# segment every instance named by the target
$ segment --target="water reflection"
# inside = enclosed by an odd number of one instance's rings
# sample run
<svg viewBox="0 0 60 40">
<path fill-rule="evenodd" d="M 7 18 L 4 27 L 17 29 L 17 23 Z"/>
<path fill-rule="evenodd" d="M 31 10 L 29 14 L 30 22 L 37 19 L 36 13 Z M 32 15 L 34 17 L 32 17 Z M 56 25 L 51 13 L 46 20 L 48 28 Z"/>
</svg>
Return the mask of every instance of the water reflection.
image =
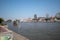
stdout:
<svg viewBox="0 0 60 40">
<path fill-rule="evenodd" d="M 14 21 L 13 24 L 14 26 L 18 26 L 18 25 L 17 21 Z"/>
</svg>

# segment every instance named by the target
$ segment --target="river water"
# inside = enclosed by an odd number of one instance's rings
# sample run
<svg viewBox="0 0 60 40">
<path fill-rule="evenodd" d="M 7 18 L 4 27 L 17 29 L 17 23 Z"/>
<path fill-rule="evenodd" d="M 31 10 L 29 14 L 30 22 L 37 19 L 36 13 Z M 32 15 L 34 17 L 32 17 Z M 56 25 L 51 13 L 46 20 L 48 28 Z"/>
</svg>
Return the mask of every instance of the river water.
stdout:
<svg viewBox="0 0 60 40">
<path fill-rule="evenodd" d="M 8 28 L 15 32 L 16 32 L 30 39 L 31 40 L 60 40 L 60 23 L 56 22 L 48 23 L 50 22 L 45 23 L 41 22 L 36 22 L 38 23 L 31 22 L 33 23 L 19 23 L 18 26 L 14 26 L 13 23 L 8 23 Z"/>
</svg>

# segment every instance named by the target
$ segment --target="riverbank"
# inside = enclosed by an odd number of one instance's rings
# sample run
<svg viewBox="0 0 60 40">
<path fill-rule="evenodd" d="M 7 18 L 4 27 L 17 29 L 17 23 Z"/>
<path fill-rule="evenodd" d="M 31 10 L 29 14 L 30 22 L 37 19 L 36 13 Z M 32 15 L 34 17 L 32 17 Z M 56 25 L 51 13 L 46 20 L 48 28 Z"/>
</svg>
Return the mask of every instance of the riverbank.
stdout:
<svg viewBox="0 0 60 40">
<path fill-rule="evenodd" d="M 5 27 L 0 25 L 0 29 L 3 28 L 1 31 L 5 29 L 8 31 L 6 32 L 1 32 L 2 35 L 6 35 L 4 34 L 8 32 L 11 34 L 12 32 L 13 36 L 12 34 L 14 40 L 29 40 L 29 39 L 17 33 L 12 31 L 13 30 L 10 30 Z M 11 36 L 11 35 L 10 34 L 10 36 Z"/>
<path fill-rule="evenodd" d="M 29 40 L 29 39 L 21 35 L 14 32 L 13 31 L 14 39 L 15 40 Z"/>
</svg>

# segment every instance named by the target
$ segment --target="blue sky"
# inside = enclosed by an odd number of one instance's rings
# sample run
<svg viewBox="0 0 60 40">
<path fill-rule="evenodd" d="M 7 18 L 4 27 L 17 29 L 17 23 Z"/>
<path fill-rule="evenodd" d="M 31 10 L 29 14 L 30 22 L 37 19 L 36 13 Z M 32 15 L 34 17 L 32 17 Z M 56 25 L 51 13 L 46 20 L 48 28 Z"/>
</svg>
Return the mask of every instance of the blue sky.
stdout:
<svg viewBox="0 0 60 40">
<path fill-rule="evenodd" d="M 44 17 L 45 17 L 45 16 L 48 12 L 49 16 L 53 16 L 58 12 L 60 12 L 60 0 L 0 0 L 0 17 L 4 18 L 5 19 L 13 19 L 26 18 L 33 18 L 35 13 L 36 14 L 37 14 L 38 17 L 42 17 L 40 16 Z"/>
</svg>

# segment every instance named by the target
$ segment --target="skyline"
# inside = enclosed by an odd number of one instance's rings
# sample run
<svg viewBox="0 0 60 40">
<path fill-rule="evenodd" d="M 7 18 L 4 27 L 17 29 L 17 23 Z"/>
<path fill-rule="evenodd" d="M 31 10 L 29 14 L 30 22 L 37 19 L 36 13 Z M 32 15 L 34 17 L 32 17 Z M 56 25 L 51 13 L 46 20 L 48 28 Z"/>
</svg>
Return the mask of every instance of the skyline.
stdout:
<svg viewBox="0 0 60 40">
<path fill-rule="evenodd" d="M 30 18 L 34 17 L 34 14 L 37 14 L 38 17 L 45 17 L 48 12 L 49 16 L 53 16 L 58 12 L 60 12 L 60 0 L 0 0 L 0 5 L 1 3 L 0 9 L 1 7 L 0 11 L 1 9 L 0 15 L 1 13 L 0 17 L 4 18 L 5 19 L 12 19 L 25 18 Z"/>
</svg>

